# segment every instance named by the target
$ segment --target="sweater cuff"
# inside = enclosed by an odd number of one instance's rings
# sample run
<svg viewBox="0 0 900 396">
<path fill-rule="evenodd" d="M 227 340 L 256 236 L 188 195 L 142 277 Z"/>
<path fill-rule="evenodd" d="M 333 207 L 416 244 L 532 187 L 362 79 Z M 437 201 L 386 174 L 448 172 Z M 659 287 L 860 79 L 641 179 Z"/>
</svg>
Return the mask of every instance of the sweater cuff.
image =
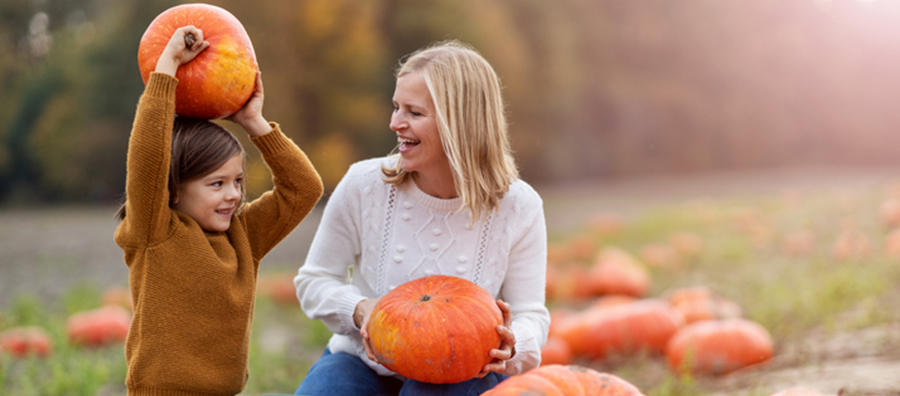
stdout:
<svg viewBox="0 0 900 396">
<path fill-rule="evenodd" d="M 272 129 L 272 130 L 262 135 L 251 138 L 251 141 L 255 144 L 262 154 L 270 154 L 279 152 L 294 146 L 291 140 L 282 132 L 278 123 L 274 122 L 268 122 Z"/>
<path fill-rule="evenodd" d="M 176 89 L 179 80 L 169 74 L 157 72 L 151 72 L 147 82 L 144 94 L 146 96 L 173 100 L 174 102 Z"/>
<path fill-rule="evenodd" d="M 355 325 L 353 316 L 355 312 L 356 307 L 361 301 L 366 300 L 364 296 L 354 293 L 346 293 L 339 302 L 338 314 L 342 322 L 341 326 L 344 331 L 343 334 L 356 334 L 361 330 Z"/>
<path fill-rule="evenodd" d="M 537 339 L 534 335 L 528 328 L 514 324 L 513 331 L 516 337 L 516 353 L 512 358 L 507 361 L 507 369 L 503 374 L 511 376 L 519 374 L 540 365 L 541 357 L 540 351 L 541 347 Z"/>
</svg>

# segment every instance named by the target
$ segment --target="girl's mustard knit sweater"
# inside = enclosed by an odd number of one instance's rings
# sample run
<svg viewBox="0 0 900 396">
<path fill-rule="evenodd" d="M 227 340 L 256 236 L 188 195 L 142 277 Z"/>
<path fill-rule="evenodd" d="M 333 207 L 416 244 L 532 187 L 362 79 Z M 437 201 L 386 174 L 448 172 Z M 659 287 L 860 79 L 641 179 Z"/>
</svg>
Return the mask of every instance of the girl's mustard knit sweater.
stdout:
<svg viewBox="0 0 900 396">
<path fill-rule="evenodd" d="M 139 103 L 129 144 L 126 185 L 126 216 L 115 231 L 115 241 L 124 251 L 134 303 L 134 316 L 125 346 L 128 369 L 126 381 L 129 395 L 235 395 L 242 391 L 248 377 L 248 353 L 259 261 L 310 213 L 324 191 L 320 177 L 304 153 L 272 123 L 273 131 L 252 139 L 273 174 L 273 189 L 245 206 L 233 219 L 229 229 L 220 233 L 206 232 L 190 217 L 169 207 L 168 180 L 177 79 L 166 74 L 152 73 Z"/>
</svg>

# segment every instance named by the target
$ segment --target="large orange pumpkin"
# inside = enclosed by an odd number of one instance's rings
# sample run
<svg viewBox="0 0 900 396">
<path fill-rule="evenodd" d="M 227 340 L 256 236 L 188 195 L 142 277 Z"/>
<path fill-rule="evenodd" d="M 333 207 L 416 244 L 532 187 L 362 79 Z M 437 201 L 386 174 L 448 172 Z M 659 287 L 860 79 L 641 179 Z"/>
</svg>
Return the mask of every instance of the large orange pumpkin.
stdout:
<svg viewBox="0 0 900 396">
<path fill-rule="evenodd" d="M 140 41 L 138 53 L 138 61 L 142 79 L 146 83 L 166 45 L 177 28 L 191 24 L 202 31 L 204 39 L 211 45 L 190 62 L 179 67 L 176 77 L 180 80 L 176 91 L 176 114 L 188 117 L 206 119 L 218 119 L 234 114 L 245 104 L 253 92 L 258 66 L 253 46 L 246 31 L 237 18 L 222 8 L 206 4 L 182 4 L 168 9 L 156 17 L 147 28 Z"/>
<path fill-rule="evenodd" d="M 734 319 L 701 321 L 686 325 L 677 331 L 666 347 L 666 357 L 671 369 L 677 372 L 689 371 L 696 374 L 717 375 L 725 374 L 741 368 L 767 361 L 773 354 L 773 343 L 769 332 L 758 323 L 745 319 Z"/>
<path fill-rule="evenodd" d="M 504 323 L 502 313 L 490 293 L 472 282 L 462 278 L 442 275 L 431 275 L 402 284 L 381 298 L 373 309 L 367 327 L 372 348 L 379 363 L 402 376 L 424 382 L 440 384 L 461 382 L 473 378 L 493 359 L 488 355 L 491 350 L 499 347 L 502 342 L 496 327 Z"/>
<path fill-rule="evenodd" d="M 588 358 L 601 359 L 616 355 L 625 355 L 643 351 L 662 354 L 668 341 L 683 324 L 683 317 L 669 303 L 656 299 L 643 299 L 628 304 L 612 306 L 604 309 L 593 310 L 592 315 L 585 318 L 584 332 L 580 334 L 585 338 L 578 341 L 578 346 L 572 346 Z"/>
<path fill-rule="evenodd" d="M 643 396 L 640 390 L 632 384 L 619 377 L 611 374 L 599 372 L 589 368 L 571 365 L 546 365 L 509 378 L 505 380 L 492 389 L 480 395 L 483 396 L 521 396 L 530 395 L 591 396 Z"/>
</svg>

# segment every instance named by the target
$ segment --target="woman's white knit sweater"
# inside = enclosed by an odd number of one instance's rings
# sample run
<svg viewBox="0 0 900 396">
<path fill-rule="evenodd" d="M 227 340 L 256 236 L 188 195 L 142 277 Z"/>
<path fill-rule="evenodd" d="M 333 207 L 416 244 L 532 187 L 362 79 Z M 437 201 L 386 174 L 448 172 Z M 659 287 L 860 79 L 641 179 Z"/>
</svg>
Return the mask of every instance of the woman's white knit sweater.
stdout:
<svg viewBox="0 0 900 396">
<path fill-rule="evenodd" d="M 512 328 L 516 338 L 515 356 L 507 362 L 507 375 L 514 375 L 538 366 L 540 362 L 540 350 L 547 338 L 550 317 L 545 306 L 546 250 L 546 229 L 541 197 L 521 179 L 513 183 L 495 211 L 470 227 L 470 212 L 462 208 L 461 198 L 441 199 L 423 193 L 412 181 L 398 188 L 383 181 L 382 165 L 390 166 L 396 159 L 388 157 L 366 160 L 352 165 L 329 199 L 306 260 L 294 280 L 301 306 L 310 319 L 321 320 L 334 334 L 328 345 L 332 353 L 344 352 L 358 356 L 381 375 L 395 374 L 367 358 L 353 316 L 356 305 L 363 299 L 382 296 L 397 286 L 414 279 L 433 274 L 451 275 L 471 280 L 511 306 Z"/>
</svg>

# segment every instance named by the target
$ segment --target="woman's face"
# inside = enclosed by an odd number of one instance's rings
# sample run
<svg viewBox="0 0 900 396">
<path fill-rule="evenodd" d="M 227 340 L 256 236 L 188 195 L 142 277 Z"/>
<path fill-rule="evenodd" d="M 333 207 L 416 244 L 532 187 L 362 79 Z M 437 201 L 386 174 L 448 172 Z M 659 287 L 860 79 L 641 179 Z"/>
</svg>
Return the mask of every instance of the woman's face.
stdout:
<svg viewBox="0 0 900 396">
<path fill-rule="evenodd" d="M 410 73 L 397 78 L 393 100 L 393 111 L 390 124 L 390 128 L 397 133 L 402 169 L 407 172 L 418 172 L 419 176 L 432 177 L 439 177 L 447 174 L 449 167 L 449 162 L 443 148 L 437 126 L 437 116 L 432 99 L 424 78 L 420 73 Z"/>
<path fill-rule="evenodd" d="M 207 175 L 187 182 L 177 188 L 177 194 L 174 204 L 174 208 L 188 215 L 196 221 L 204 230 L 212 232 L 223 232 L 228 230 L 233 216 L 236 211 L 241 200 L 243 178 L 242 155 L 235 155 L 219 168 Z"/>
</svg>

